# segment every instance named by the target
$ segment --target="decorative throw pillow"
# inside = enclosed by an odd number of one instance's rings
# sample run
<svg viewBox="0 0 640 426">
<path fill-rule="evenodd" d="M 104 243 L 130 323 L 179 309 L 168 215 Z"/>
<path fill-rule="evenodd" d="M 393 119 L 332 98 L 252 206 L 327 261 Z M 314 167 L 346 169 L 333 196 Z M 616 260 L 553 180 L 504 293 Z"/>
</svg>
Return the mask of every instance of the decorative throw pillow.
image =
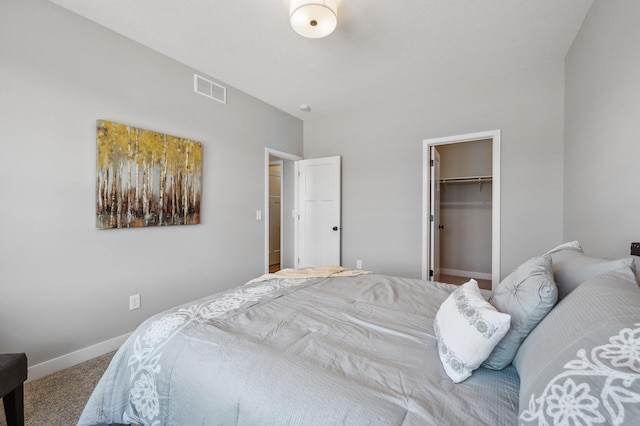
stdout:
<svg viewBox="0 0 640 426">
<path fill-rule="evenodd" d="M 495 346 L 509 329 L 511 319 L 510 315 L 499 312 L 483 298 L 476 281 L 472 279 L 457 289 L 441 304 L 434 321 L 434 328 L 438 344 L 440 358 L 446 373 L 455 383 L 459 383 L 471 376 L 473 370 L 477 369 L 489 355 Z"/>
<path fill-rule="evenodd" d="M 550 250 L 546 253 L 543 255 L 549 255 L 553 253 L 558 252 L 562 250 L 572 250 L 577 251 L 581 253 L 583 253 L 583 249 L 578 241 L 574 241 L 570 242 L 564 243 Z"/>
<path fill-rule="evenodd" d="M 511 315 L 511 327 L 503 338 L 496 346 L 488 358 L 483 362 L 482 366 L 490 369 L 499 370 L 504 368 L 510 364 L 515 356 L 518 349 L 527 336 L 554 306 L 557 300 L 557 288 L 553 278 L 552 263 L 550 256 L 534 257 L 518 267 L 497 286 L 488 301 L 499 311 Z"/>
<path fill-rule="evenodd" d="M 527 337 L 521 346 L 513 362 L 520 376 L 519 425 L 560 424 L 572 425 L 603 424 L 616 425 L 637 424 L 640 417 L 640 351 L 638 345 L 640 338 L 640 292 L 631 269 L 625 268 L 604 273 L 587 280 L 560 302 Z"/>
<path fill-rule="evenodd" d="M 635 264 L 633 258 L 625 258 L 613 260 L 608 260 L 590 257 L 583 254 L 582 249 L 567 248 L 562 245 L 549 252 L 552 258 L 554 277 L 556 283 L 558 287 L 558 298 L 561 299 L 567 295 L 583 282 L 591 278 L 606 272 L 616 270 L 622 268 L 630 268 L 635 274 Z M 573 244 L 578 242 L 576 242 L 567 244 Z"/>
</svg>

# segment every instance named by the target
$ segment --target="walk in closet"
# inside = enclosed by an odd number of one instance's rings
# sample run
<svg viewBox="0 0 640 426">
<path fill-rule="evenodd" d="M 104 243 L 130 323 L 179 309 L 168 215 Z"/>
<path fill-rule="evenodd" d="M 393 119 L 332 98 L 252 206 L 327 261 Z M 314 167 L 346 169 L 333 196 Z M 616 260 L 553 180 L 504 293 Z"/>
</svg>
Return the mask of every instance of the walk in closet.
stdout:
<svg viewBox="0 0 640 426">
<path fill-rule="evenodd" d="M 440 145 L 436 147 L 440 160 L 439 183 L 440 207 L 438 228 L 439 234 L 439 274 L 434 279 L 449 282 L 457 280 L 463 282 L 470 277 L 480 280 L 484 280 L 489 287 L 492 274 L 492 139 Z"/>
</svg>

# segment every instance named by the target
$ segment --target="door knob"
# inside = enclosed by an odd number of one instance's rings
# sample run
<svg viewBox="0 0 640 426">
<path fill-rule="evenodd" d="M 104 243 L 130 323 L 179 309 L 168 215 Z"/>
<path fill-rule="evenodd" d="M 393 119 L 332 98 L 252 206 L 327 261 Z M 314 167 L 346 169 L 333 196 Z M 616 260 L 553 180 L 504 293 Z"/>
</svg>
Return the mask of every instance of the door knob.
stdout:
<svg viewBox="0 0 640 426">
<path fill-rule="evenodd" d="M 338 231 L 339 228 L 336 226 L 335 225 L 332 229 L 334 230 L 332 231 Z"/>
</svg>

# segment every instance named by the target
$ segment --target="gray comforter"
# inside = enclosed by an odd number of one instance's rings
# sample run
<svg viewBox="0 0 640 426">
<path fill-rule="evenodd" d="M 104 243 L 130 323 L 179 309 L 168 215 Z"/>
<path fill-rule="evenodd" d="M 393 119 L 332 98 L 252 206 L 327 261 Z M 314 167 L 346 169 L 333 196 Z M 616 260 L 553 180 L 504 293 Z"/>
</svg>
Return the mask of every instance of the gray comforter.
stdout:
<svg viewBox="0 0 640 426">
<path fill-rule="evenodd" d="M 299 279 L 276 279 L 247 285 L 163 312 L 144 322 L 118 351 L 85 407 L 78 425 L 128 424 L 153 425 L 372 425 L 512 425 L 517 423 L 519 379 L 513 367 L 500 371 L 479 369 L 463 383 L 455 384 L 446 376 L 439 359 L 432 324 L 439 306 L 456 286 L 417 280 L 370 274 L 354 277 Z"/>
</svg>

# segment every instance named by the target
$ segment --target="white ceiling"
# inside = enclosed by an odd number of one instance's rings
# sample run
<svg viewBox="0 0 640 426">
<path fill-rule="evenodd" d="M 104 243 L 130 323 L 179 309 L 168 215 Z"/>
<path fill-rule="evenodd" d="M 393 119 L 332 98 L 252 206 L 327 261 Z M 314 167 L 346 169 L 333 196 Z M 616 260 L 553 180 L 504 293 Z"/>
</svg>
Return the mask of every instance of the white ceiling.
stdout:
<svg viewBox="0 0 640 426">
<path fill-rule="evenodd" d="M 59 5 L 185 64 L 225 84 L 230 85 L 302 119 L 316 117 L 356 108 L 376 102 L 410 95 L 563 59 L 594 0 L 338 0 L 338 29 L 324 39 L 306 39 L 296 34 L 289 25 L 289 0 L 50 0 Z M 299 104 L 309 104 L 311 112 L 299 111 Z"/>
</svg>

